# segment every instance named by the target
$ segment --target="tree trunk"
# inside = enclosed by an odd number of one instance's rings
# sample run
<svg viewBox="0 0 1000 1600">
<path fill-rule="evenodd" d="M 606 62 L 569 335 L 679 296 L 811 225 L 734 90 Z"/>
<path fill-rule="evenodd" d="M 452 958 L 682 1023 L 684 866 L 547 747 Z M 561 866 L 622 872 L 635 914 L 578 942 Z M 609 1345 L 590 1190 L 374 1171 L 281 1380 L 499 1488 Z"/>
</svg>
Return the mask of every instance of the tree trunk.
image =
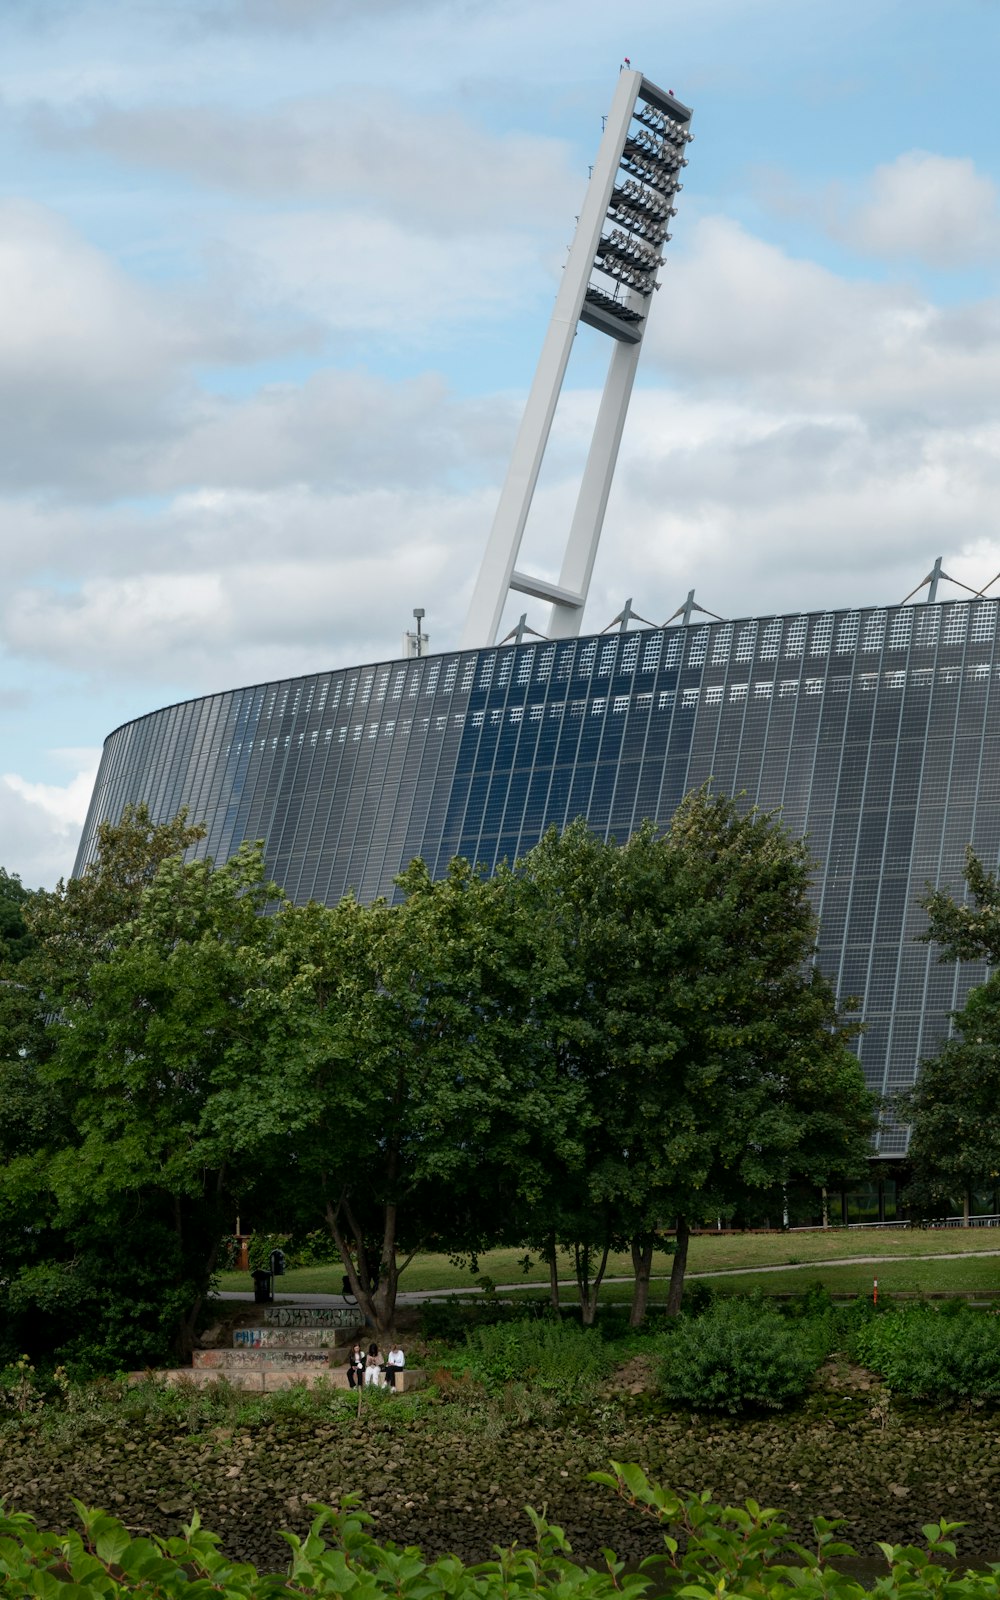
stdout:
<svg viewBox="0 0 1000 1600">
<path fill-rule="evenodd" d="M 325 1209 L 327 1225 L 336 1245 L 354 1296 L 366 1320 L 379 1339 L 387 1338 L 393 1327 L 399 1272 L 396 1256 L 396 1207 L 390 1203 L 385 1206 L 382 1244 L 380 1254 L 378 1288 L 373 1289 L 369 1271 L 364 1238 L 346 1195 L 342 1194 L 336 1206 L 327 1198 Z M 348 1227 L 342 1226 L 342 1216 Z"/>
<path fill-rule="evenodd" d="M 667 1307 L 667 1314 L 671 1316 L 680 1314 L 688 1252 L 689 1228 L 686 1217 L 678 1215 L 676 1227 L 676 1246 L 672 1265 Z"/>
<path fill-rule="evenodd" d="M 558 1252 L 556 1239 L 554 1231 L 550 1236 L 546 1249 L 549 1271 L 550 1308 L 558 1314 L 560 1308 L 560 1294 L 558 1272 Z"/>
<path fill-rule="evenodd" d="M 962 1226 L 967 1229 L 970 1225 L 970 1191 L 967 1186 L 963 1192 L 963 1219 Z"/>
<path fill-rule="evenodd" d="M 610 1248 L 609 1239 L 604 1245 L 599 1267 L 593 1279 L 589 1278 L 592 1259 L 592 1248 L 588 1245 L 581 1246 L 579 1242 L 574 1245 L 577 1279 L 580 1301 L 582 1326 L 591 1327 L 595 1321 L 600 1286 L 606 1269 Z"/>
<path fill-rule="evenodd" d="M 632 1238 L 630 1245 L 634 1276 L 634 1292 L 630 1315 L 630 1327 L 640 1327 L 644 1321 L 647 1313 L 652 1261 L 654 1252 L 654 1239 L 648 1236 L 641 1239 Z"/>
</svg>

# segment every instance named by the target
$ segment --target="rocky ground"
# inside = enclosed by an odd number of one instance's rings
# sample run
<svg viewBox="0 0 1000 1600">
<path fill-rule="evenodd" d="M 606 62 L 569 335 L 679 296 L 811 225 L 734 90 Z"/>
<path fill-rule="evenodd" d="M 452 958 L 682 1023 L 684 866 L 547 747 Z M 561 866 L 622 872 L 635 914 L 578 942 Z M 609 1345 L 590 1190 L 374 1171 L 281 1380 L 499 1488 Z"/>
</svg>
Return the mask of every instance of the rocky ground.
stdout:
<svg viewBox="0 0 1000 1600">
<path fill-rule="evenodd" d="M 515 1406 L 478 1409 L 454 1388 L 438 1405 L 398 1400 L 363 1407 L 361 1418 L 342 1402 L 276 1410 L 248 1424 L 211 1426 L 153 1416 L 61 1417 L 56 1427 L 40 1413 L 7 1424 L 0 1438 L 0 1495 L 8 1508 L 32 1512 L 46 1527 L 72 1524 L 71 1496 L 112 1511 L 134 1529 L 175 1532 L 196 1508 L 231 1553 L 274 1571 L 286 1560 L 279 1528 L 305 1529 L 310 1501 L 336 1503 L 347 1491 L 359 1490 L 380 1537 L 477 1560 L 497 1543 L 531 1538 L 523 1507 L 532 1503 L 565 1528 L 576 1553 L 595 1560 L 606 1544 L 631 1558 L 657 1549 L 659 1533 L 586 1477 L 613 1459 L 639 1462 L 652 1477 L 672 1486 L 730 1500 L 748 1497 L 787 1509 L 805 1537 L 812 1513 L 845 1517 L 847 1538 L 867 1554 L 876 1539 L 917 1540 L 921 1524 L 944 1516 L 969 1523 L 958 1547 L 962 1558 L 1000 1559 L 1000 1411 L 986 1408 L 952 1413 L 897 1407 L 865 1373 L 832 1364 L 808 1403 L 795 1413 L 735 1422 L 669 1412 L 641 1387 L 647 1376 L 635 1363 L 618 1375 L 600 1402 L 552 1426 L 518 1422 Z"/>
</svg>

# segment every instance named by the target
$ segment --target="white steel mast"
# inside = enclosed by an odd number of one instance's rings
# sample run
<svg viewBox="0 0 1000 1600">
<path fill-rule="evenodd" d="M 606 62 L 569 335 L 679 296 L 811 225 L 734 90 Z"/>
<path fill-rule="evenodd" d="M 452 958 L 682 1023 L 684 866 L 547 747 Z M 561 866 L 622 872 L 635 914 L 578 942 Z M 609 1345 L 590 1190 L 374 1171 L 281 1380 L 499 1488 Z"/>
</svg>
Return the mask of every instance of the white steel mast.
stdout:
<svg viewBox="0 0 1000 1600">
<path fill-rule="evenodd" d="M 509 465 L 461 641 L 462 649 L 493 644 L 510 589 L 551 602 L 548 636 L 569 638 L 579 633 L 651 299 L 663 255 L 690 134 L 691 110 L 637 72 L 622 70 L 604 132 Z M 557 585 L 516 570 L 517 558 L 578 325 L 581 321 L 612 338 L 614 345 Z"/>
</svg>

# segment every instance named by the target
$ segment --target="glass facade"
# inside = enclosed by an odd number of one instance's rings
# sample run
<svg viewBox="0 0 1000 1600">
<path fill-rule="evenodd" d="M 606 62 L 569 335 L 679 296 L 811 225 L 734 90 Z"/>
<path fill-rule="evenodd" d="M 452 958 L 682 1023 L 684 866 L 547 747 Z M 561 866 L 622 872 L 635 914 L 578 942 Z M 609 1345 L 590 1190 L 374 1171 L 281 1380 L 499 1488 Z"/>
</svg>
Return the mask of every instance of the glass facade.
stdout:
<svg viewBox="0 0 1000 1600">
<path fill-rule="evenodd" d="M 602 836 L 622 839 L 645 818 L 665 822 L 686 792 L 710 779 L 717 789 L 781 813 L 789 829 L 807 836 L 815 863 L 814 894 L 820 921 L 819 963 L 842 999 L 857 997 L 866 1029 L 856 1046 L 868 1080 L 881 1093 L 907 1087 L 922 1056 L 934 1051 L 981 968 L 942 966 L 917 937 L 926 922 L 918 904 L 928 883 L 958 887 L 967 843 L 993 866 L 1000 856 L 1000 665 L 997 659 L 997 602 L 979 601 L 781 616 L 517 645 L 383 663 L 226 692 L 166 708 L 120 727 L 107 740 L 76 867 L 79 872 L 92 854 L 97 824 L 144 800 L 159 821 L 184 806 L 209 829 L 203 852 L 223 861 L 245 839 L 264 839 L 270 872 L 296 901 L 392 895 L 394 876 L 418 854 L 440 875 L 455 853 L 492 867 L 529 849 L 547 827 L 584 816 Z M 881 1156 L 904 1153 L 905 1131 L 888 1124 L 879 1138 Z"/>
</svg>

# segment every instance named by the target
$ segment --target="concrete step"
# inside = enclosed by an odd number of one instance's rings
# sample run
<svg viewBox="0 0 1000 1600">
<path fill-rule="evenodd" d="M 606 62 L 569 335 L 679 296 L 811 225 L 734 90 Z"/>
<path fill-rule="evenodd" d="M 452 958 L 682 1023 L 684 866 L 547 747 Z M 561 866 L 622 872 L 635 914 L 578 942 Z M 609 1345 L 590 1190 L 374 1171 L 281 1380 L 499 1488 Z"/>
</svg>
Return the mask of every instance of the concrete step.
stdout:
<svg viewBox="0 0 1000 1600">
<path fill-rule="evenodd" d="M 223 1381 L 236 1390 L 256 1392 L 273 1392 L 299 1385 L 310 1389 L 319 1388 L 345 1390 L 349 1388 L 346 1370 L 331 1370 L 314 1363 L 307 1367 L 264 1368 L 256 1367 L 217 1368 L 199 1367 L 130 1373 L 129 1382 L 138 1383 L 153 1378 L 169 1386 L 187 1385 L 201 1387 Z M 421 1369 L 410 1369 L 403 1372 L 397 1382 L 397 1393 L 410 1392 L 423 1386 L 427 1374 Z"/>
<path fill-rule="evenodd" d="M 353 1328 L 331 1327 L 305 1327 L 243 1326 L 233 1330 L 234 1348 L 263 1349 L 320 1349 L 324 1350 L 349 1349 L 356 1340 L 356 1332 Z"/>
<path fill-rule="evenodd" d="M 194 1351 L 192 1357 L 193 1367 L 223 1370 L 247 1369 L 252 1370 L 275 1370 L 313 1366 L 326 1369 L 328 1352 L 323 1349 L 207 1349 Z"/>
<path fill-rule="evenodd" d="M 364 1314 L 356 1307 L 329 1308 L 292 1305 L 271 1305 L 261 1309 L 259 1320 L 265 1325 L 283 1328 L 340 1328 L 353 1330 L 364 1327 Z"/>
</svg>

